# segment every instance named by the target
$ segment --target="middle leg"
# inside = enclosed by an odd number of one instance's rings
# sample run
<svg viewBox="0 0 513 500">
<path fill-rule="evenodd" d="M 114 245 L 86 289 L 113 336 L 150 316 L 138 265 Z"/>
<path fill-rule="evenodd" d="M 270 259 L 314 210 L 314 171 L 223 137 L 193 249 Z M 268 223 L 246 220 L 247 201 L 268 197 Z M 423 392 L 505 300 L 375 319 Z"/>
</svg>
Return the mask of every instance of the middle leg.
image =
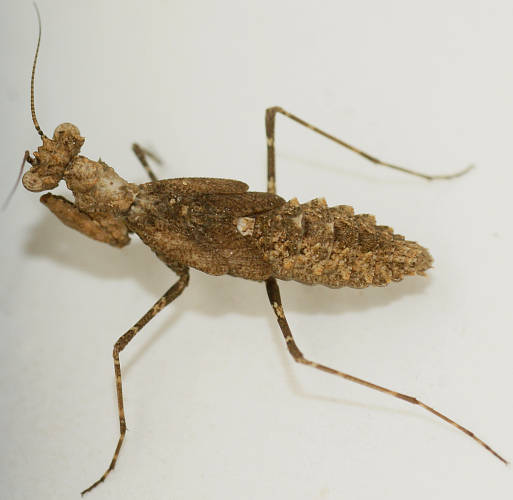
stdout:
<svg viewBox="0 0 513 500">
<path fill-rule="evenodd" d="M 126 434 L 126 424 L 123 399 L 122 387 L 121 370 L 119 356 L 120 352 L 124 349 L 137 333 L 159 312 L 182 293 L 189 281 L 189 269 L 182 267 L 177 267 L 176 272 L 179 273 L 179 279 L 153 306 L 137 323 L 118 339 L 114 346 L 113 352 L 119 419 L 120 435 L 111 461 L 107 469 L 99 479 L 81 493 L 83 495 L 90 491 L 103 482 L 116 465 L 117 459 Z"/>
</svg>

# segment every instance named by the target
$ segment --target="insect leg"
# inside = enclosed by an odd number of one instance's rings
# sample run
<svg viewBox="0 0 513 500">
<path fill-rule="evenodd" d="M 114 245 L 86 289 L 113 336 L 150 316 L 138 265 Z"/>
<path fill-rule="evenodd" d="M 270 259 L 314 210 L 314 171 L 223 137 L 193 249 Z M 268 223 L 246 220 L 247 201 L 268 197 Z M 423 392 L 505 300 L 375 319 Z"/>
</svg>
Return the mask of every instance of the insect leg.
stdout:
<svg viewBox="0 0 513 500">
<path fill-rule="evenodd" d="M 81 493 L 83 495 L 93 489 L 104 480 L 114 468 L 126 433 L 126 424 L 123 401 L 121 373 L 119 354 L 139 331 L 159 312 L 167 305 L 179 296 L 187 285 L 189 281 L 189 272 L 187 268 L 182 268 L 176 271 L 180 274 L 178 280 L 153 306 L 137 323 L 118 339 L 114 346 L 113 353 L 119 417 L 120 435 L 111 462 L 104 474 L 95 482 Z"/>
<path fill-rule="evenodd" d="M 101 219 L 99 215 L 97 220 L 93 219 L 87 214 L 83 212 L 75 205 L 62 196 L 57 196 L 47 192 L 45 195 L 41 196 L 40 201 L 62 222 L 66 225 L 97 241 L 103 242 L 116 247 L 122 247 L 128 244 L 130 240 L 128 234 L 126 227 L 123 223 L 119 223 L 113 216 L 106 216 Z"/>
<path fill-rule="evenodd" d="M 473 167 L 471 166 L 451 174 L 445 175 L 430 175 L 411 170 L 404 167 L 381 161 L 377 158 L 333 136 L 310 124 L 280 107 L 274 107 L 266 109 L 266 124 L 267 146 L 268 170 L 268 191 L 274 193 L 275 185 L 275 119 L 277 112 L 304 126 L 365 158 L 375 164 L 380 165 L 429 180 L 440 179 L 450 179 L 461 176 L 469 171 Z"/>
<path fill-rule="evenodd" d="M 150 158 L 160 165 L 161 161 L 155 154 L 148 150 L 142 147 L 136 143 L 132 144 L 132 149 L 150 178 L 152 182 L 156 182 L 158 180 L 156 176 L 149 165 L 146 157 Z"/>
<path fill-rule="evenodd" d="M 469 430 L 414 397 L 400 393 L 353 376 L 331 368 L 305 358 L 297 346 L 295 342 L 285 316 L 282 305 L 278 284 L 274 278 L 269 278 L 266 282 L 267 293 L 283 335 L 285 339 L 288 350 L 296 362 L 312 367 L 324 372 L 338 376 L 345 379 L 392 396 L 410 403 L 421 407 L 465 433 L 504 463 L 509 463 L 488 445 Z"/>
</svg>

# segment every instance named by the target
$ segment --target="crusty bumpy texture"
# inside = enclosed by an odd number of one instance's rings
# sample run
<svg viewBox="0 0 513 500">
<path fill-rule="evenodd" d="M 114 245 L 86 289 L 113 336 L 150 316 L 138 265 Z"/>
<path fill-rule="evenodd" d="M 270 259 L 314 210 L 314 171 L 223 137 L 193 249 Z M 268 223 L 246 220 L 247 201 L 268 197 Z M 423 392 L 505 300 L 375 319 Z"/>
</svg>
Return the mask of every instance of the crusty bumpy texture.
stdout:
<svg viewBox="0 0 513 500">
<path fill-rule="evenodd" d="M 213 275 L 227 274 L 251 280 L 264 281 L 271 277 L 336 288 L 351 287 L 383 286 L 409 275 L 422 274 L 431 266 L 432 259 L 426 249 L 393 233 L 391 227 L 377 226 L 372 215 L 355 215 L 349 206 L 328 207 L 324 199 L 316 199 L 302 205 L 295 199 L 288 201 L 272 193 L 249 192 L 246 184 L 236 180 L 208 178 L 178 178 L 135 185 L 124 180 L 110 167 L 100 160 L 96 162 L 77 155 L 84 140 L 74 125 L 66 123 L 57 127 L 53 139 L 43 138 L 43 144 L 30 162 L 32 167 L 23 178 L 23 185 L 31 191 L 52 190 L 63 178 L 74 195 L 74 203 L 52 194 L 45 195 L 40 199 L 63 223 L 94 239 L 119 247 L 129 244 L 129 232 L 134 232 L 170 267 L 192 267 Z"/>
<path fill-rule="evenodd" d="M 355 215 L 349 206 L 328 207 L 324 199 L 316 199 L 302 205 L 295 199 L 287 202 L 277 195 L 266 193 L 248 192 L 245 184 L 230 180 L 189 178 L 163 181 L 141 185 L 134 202 L 125 218 L 129 230 L 135 232 L 167 264 L 178 262 L 213 275 L 226 274 L 262 282 L 272 276 L 284 280 L 293 280 L 307 284 L 319 284 L 334 288 L 347 287 L 360 288 L 386 285 L 392 281 L 400 281 L 405 275 L 423 274 L 431 265 L 432 259 L 427 250 L 414 242 L 408 241 L 385 226 L 377 226 L 372 215 Z"/>
<path fill-rule="evenodd" d="M 386 226 L 377 226 L 373 215 L 355 215 L 352 206 L 342 206 L 328 207 L 324 199 L 316 199 L 301 205 L 294 199 L 271 212 L 256 216 L 252 236 L 263 251 L 266 260 L 271 264 L 273 275 L 278 279 L 298 281 L 307 284 L 320 284 L 335 288 L 345 287 L 362 288 L 369 286 L 383 286 L 393 281 L 398 281 L 409 275 L 422 274 L 431 267 L 432 258 L 427 250 L 415 242 L 405 240 L 403 236 L 394 234 L 392 229 Z"/>
<path fill-rule="evenodd" d="M 42 137 L 43 144 L 38 147 L 38 151 L 34 153 L 34 159 L 31 161 L 32 165 L 31 169 L 23 176 L 23 186 L 30 191 L 38 192 L 55 188 L 57 186 L 70 162 L 75 158 L 84 142 L 77 127 L 69 123 L 63 123 L 56 128 L 52 140 L 45 136 Z"/>
</svg>

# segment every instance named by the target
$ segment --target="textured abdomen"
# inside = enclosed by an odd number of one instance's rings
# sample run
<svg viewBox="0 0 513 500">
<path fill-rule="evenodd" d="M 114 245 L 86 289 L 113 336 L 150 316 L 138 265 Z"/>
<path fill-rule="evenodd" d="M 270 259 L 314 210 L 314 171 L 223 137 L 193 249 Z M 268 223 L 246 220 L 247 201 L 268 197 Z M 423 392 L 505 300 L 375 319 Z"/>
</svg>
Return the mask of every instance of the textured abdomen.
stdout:
<svg viewBox="0 0 513 500">
<path fill-rule="evenodd" d="M 344 206 L 328 207 L 324 199 L 316 199 L 301 205 L 294 199 L 276 209 L 256 217 L 252 237 L 263 252 L 265 260 L 269 262 L 275 277 L 284 280 L 293 280 L 307 284 L 321 284 L 329 287 L 338 288 L 345 286 L 356 288 L 363 288 L 369 286 L 383 286 L 393 281 L 398 281 L 407 275 L 422 274 L 431 267 L 432 259 L 428 251 L 417 243 L 405 240 L 403 236 L 394 234 L 391 228 L 384 226 L 377 226 L 373 215 L 354 215 L 352 207 Z"/>
</svg>

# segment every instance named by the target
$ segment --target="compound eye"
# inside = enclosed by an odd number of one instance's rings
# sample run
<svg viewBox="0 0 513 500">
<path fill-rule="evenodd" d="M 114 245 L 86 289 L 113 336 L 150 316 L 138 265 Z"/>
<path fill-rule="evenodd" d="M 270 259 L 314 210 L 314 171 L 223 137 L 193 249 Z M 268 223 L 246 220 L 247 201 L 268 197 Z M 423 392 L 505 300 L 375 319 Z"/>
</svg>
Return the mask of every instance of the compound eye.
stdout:
<svg viewBox="0 0 513 500">
<path fill-rule="evenodd" d="M 48 176 L 43 178 L 36 172 L 30 170 L 24 174 L 22 180 L 23 186 L 28 190 L 34 192 L 39 192 L 54 189 L 58 184 L 60 179 L 53 176 Z"/>
</svg>

